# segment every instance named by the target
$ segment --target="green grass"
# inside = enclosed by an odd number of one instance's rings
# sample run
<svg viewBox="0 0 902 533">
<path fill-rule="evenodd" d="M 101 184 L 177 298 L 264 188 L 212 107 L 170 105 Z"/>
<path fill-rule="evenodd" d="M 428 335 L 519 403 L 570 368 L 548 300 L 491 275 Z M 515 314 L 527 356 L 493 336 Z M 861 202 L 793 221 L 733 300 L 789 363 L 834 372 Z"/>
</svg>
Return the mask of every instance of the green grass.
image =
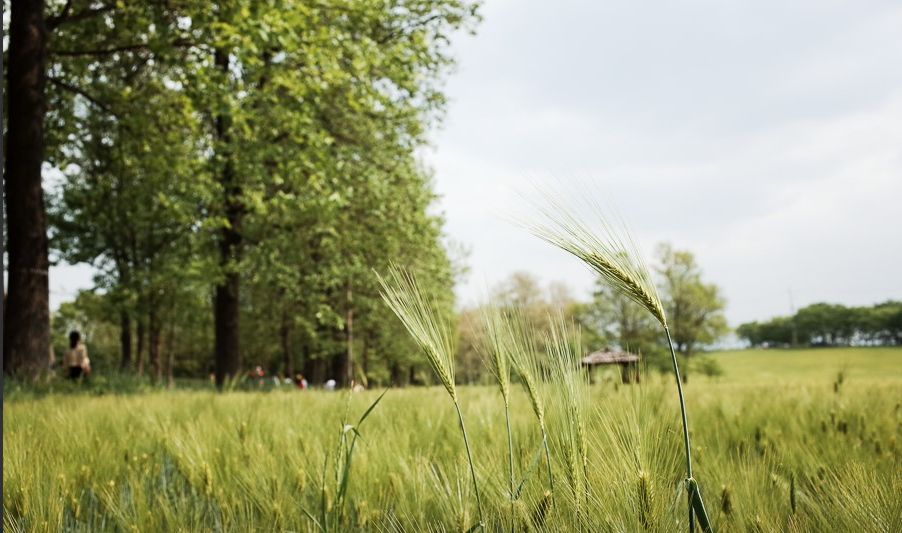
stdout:
<svg viewBox="0 0 902 533">
<path fill-rule="evenodd" d="M 334 506 L 336 451 L 348 397 L 345 393 L 283 391 L 216 394 L 203 391 L 153 391 L 140 394 L 102 396 L 54 394 L 34 398 L 21 391 L 4 400 L 3 465 L 4 531 L 319 531 L 301 508 L 318 516 L 322 506 Z M 714 355 L 726 373 L 717 379 L 691 375 L 687 388 L 695 468 L 716 531 L 902 531 L 902 349 L 821 350 L 732 352 Z M 590 387 L 587 415 L 589 493 L 582 524 L 577 524 L 560 448 L 550 448 L 560 488 L 553 508 L 547 495 L 548 480 L 537 467 L 516 504 L 516 531 L 606 531 L 687 531 L 681 449 L 673 444 L 682 432 L 671 375 L 645 379 L 641 388 L 603 380 Z M 335 531 L 465 531 L 478 520 L 465 449 L 444 388 L 390 390 L 364 424 L 355 451 L 345 507 Z M 488 531 L 510 531 L 508 436 L 497 387 L 459 387 L 460 403 L 474 453 Z M 515 473 L 522 480 L 541 446 L 541 434 L 529 400 L 519 386 L 510 390 Z M 351 396 L 346 419 L 356 421 L 382 392 L 371 391 Z M 554 408 L 547 413 L 549 434 L 561 430 L 562 419 Z M 833 387 L 840 369 L 846 373 L 837 393 Z"/>
<path fill-rule="evenodd" d="M 876 348 L 844 348 L 747 350 L 723 352 L 713 354 L 724 369 L 723 382 L 760 385 L 778 383 L 807 382 L 819 382 L 831 385 L 841 371 L 846 379 L 860 381 L 892 379 L 902 380 L 902 348 Z"/>
</svg>

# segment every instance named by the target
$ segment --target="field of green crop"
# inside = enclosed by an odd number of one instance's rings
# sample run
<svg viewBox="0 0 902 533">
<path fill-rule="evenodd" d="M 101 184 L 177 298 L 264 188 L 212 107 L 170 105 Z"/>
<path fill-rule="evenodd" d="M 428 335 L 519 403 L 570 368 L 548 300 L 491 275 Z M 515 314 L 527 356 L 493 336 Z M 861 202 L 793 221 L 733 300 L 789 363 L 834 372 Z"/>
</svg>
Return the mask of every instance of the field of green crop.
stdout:
<svg viewBox="0 0 902 533">
<path fill-rule="evenodd" d="M 382 391 L 359 393 L 280 390 L 261 392 L 162 391 L 127 395 L 54 394 L 41 397 L 6 390 L 3 421 L 3 531 L 197 532 L 202 531 L 468 531 L 477 521 L 477 506 L 456 414 L 443 388 L 390 390 L 362 424 L 350 430 Z M 692 374 L 686 389 L 695 471 L 716 532 L 851 531 L 902 532 L 902 349 L 831 349 L 799 351 L 741 351 L 716 355 L 725 373 L 714 379 Z M 688 532 L 679 408 L 673 378 L 653 376 L 632 387 L 601 379 L 591 386 L 586 405 L 589 461 L 586 505 L 578 510 L 561 451 L 563 427 L 555 409 L 549 409 L 548 420 L 555 487 L 551 490 L 539 429 L 525 394 L 517 387 L 511 400 L 517 498 L 510 497 L 504 409 L 496 387 L 463 387 L 458 390 L 476 467 L 488 531 L 619 531 Z M 360 429 L 349 467 L 339 448 L 343 435 L 347 444 Z"/>
</svg>

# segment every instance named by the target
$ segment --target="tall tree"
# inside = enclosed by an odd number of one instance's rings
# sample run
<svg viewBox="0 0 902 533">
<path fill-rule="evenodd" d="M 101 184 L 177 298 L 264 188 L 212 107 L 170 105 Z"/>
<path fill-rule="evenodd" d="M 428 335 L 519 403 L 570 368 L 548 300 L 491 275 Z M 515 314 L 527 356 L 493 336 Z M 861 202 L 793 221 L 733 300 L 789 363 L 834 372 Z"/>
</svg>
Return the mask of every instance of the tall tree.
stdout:
<svg viewBox="0 0 902 533">
<path fill-rule="evenodd" d="M 656 255 L 658 263 L 655 268 L 660 277 L 660 290 L 674 344 L 683 356 L 691 356 L 700 346 L 712 343 L 726 333 L 728 329 L 723 312 L 725 304 L 717 285 L 702 282 L 702 272 L 691 252 L 676 250 L 669 244 L 663 243 L 658 246 Z M 688 373 L 684 370 L 682 376 L 686 381 Z"/>
<path fill-rule="evenodd" d="M 4 178 L 7 231 L 9 289 L 4 336 L 3 372 L 35 376 L 47 368 L 50 349 L 49 279 L 48 244 L 42 182 L 42 166 L 44 158 L 45 72 L 47 40 L 43 0 L 13 0 L 11 4 L 9 33 L 8 66 L 6 81 L 8 96 Z"/>
<path fill-rule="evenodd" d="M 315 271 L 335 263 L 335 253 L 354 270 L 367 263 L 354 260 L 356 247 L 339 242 L 346 214 L 335 210 L 366 199 L 367 179 L 385 180 L 394 170 L 393 158 L 406 164 L 425 141 L 425 128 L 437 118 L 443 99 L 438 84 L 451 61 L 447 48 L 447 34 L 474 19 L 470 3 L 447 0 L 388 4 L 329 2 L 301 6 L 288 2 L 251 2 L 216 6 L 191 18 L 198 42 L 207 43 L 196 51 L 212 50 L 212 61 L 199 60 L 193 91 L 200 109 L 209 109 L 212 120 L 212 168 L 218 179 L 218 199 L 209 212 L 219 228 L 214 240 L 219 251 L 220 269 L 216 291 L 216 336 L 217 382 L 238 371 L 242 350 L 239 343 L 241 300 L 238 293 L 245 281 L 251 249 L 281 230 L 300 237 L 296 242 L 309 243 L 320 260 L 301 258 L 295 263 Z M 345 347 L 343 359 L 330 358 L 337 373 L 348 376 L 347 358 L 355 343 L 348 341 L 354 309 L 347 301 L 357 291 L 347 267 L 333 268 L 319 287 L 343 332 L 331 332 Z M 359 172 L 365 167 L 379 170 L 375 174 Z"/>
<path fill-rule="evenodd" d="M 596 282 L 592 302 L 586 306 L 580 316 L 581 323 L 596 331 L 619 348 L 634 353 L 651 354 L 660 342 L 660 327 L 648 312 L 622 293 L 611 288 L 607 282 L 599 278 Z"/>
<path fill-rule="evenodd" d="M 53 247 L 61 259 L 71 263 L 89 263 L 99 270 L 94 282 L 106 292 L 120 314 L 121 369 L 131 365 L 131 324 L 137 322 L 139 332 L 149 332 L 151 359 L 159 360 L 160 322 L 158 318 L 164 289 L 182 285 L 192 260 L 184 248 L 191 245 L 199 198 L 198 157 L 192 122 L 183 118 L 193 113 L 183 94 L 167 86 L 165 72 L 142 65 L 143 60 L 126 56 L 112 63 L 94 62 L 95 76 L 78 85 L 98 103 L 93 105 L 79 94 L 75 115 L 66 120 L 79 124 L 81 132 L 69 140 L 53 160 L 63 168 L 65 180 L 51 197 L 50 208 Z M 166 269 L 166 263 L 178 261 L 181 269 Z M 137 364 L 140 373 L 144 365 L 140 349 Z M 167 271 L 165 280 L 159 275 Z"/>
<path fill-rule="evenodd" d="M 190 0 L 186 2 L 121 3 L 99 1 L 83 7 L 72 1 L 59 6 L 51 56 L 52 120 L 49 163 L 67 172 L 55 213 L 57 249 L 65 260 L 92 262 L 103 270 L 98 282 L 120 309 L 122 361 L 128 364 L 133 323 L 138 323 L 138 353 L 148 332 L 152 352 L 158 354 L 164 317 L 186 316 L 170 304 L 175 289 L 188 271 L 213 287 L 215 373 L 219 384 L 241 370 L 242 356 L 279 337 L 284 371 L 291 371 L 296 353 L 348 376 L 393 353 L 391 327 L 381 327 L 371 269 L 396 261 L 430 271 L 446 295 L 451 295 L 447 255 L 440 245 L 441 219 L 426 213 L 433 199 L 427 172 L 416 163 L 416 150 L 426 142 L 426 130 L 440 118 L 444 100 L 439 83 L 451 62 L 448 46 L 449 33 L 476 20 L 473 5 L 455 0 L 403 1 L 389 5 L 331 0 L 314 4 L 250 0 L 214 4 Z M 195 305 L 204 298 L 182 292 Z M 204 334 L 192 335 L 192 352 Z M 254 320 L 249 325 L 239 318 L 244 312 Z M 238 339 L 255 343 L 244 350 Z"/>
</svg>

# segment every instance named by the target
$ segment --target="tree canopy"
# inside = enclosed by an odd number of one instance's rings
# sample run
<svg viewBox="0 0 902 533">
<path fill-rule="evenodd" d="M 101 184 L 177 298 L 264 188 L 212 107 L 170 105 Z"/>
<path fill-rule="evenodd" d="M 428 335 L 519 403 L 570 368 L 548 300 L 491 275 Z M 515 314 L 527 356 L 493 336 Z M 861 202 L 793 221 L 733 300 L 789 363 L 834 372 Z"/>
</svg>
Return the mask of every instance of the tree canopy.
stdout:
<svg viewBox="0 0 902 533">
<path fill-rule="evenodd" d="M 30 66 L 46 76 L 47 117 L 31 117 L 42 128 L 43 160 L 63 173 L 48 191 L 50 248 L 56 261 L 91 264 L 98 269 L 92 309 L 104 308 L 104 318 L 118 317 L 120 367 L 143 372 L 147 352 L 156 378 L 163 374 L 165 353 L 194 358 L 193 371 L 214 371 L 220 384 L 250 363 L 264 363 L 288 376 L 299 370 L 316 378 L 406 380 L 416 371 L 413 346 L 381 312 L 373 272 L 395 263 L 420 272 L 448 307 L 453 305 L 453 265 L 444 246 L 441 216 L 434 213 L 430 173 L 415 156 L 445 111 L 442 83 L 454 61 L 449 48 L 452 36 L 478 24 L 477 4 L 455 0 L 376 2 L 315 2 L 241 0 L 233 3 L 95 2 L 83 7 L 73 2 L 49 2 L 38 16 L 47 29 L 47 53 Z M 44 4 L 22 0 L 10 6 L 15 17 Z M 10 242 L 24 227 L 14 219 L 9 224 Z M 198 313 L 211 313 L 211 320 L 196 320 Z M 10 56 L 24 53 L 10 46 Z"/>
<path fill-rule="evenodd" d="M 838 304 L 818 303 L 799 309 L 792 317 L 776 317 L 768 321 L 743 323 L 736 330 L 738 335 L 756 347 L 782 347 L 795 345 L 814 346 L 837 346 L 860 345 L 892 346 L 902 344 L 902 302 L 889 300 L 872 306 L 850 307 Z"/>
</svg>

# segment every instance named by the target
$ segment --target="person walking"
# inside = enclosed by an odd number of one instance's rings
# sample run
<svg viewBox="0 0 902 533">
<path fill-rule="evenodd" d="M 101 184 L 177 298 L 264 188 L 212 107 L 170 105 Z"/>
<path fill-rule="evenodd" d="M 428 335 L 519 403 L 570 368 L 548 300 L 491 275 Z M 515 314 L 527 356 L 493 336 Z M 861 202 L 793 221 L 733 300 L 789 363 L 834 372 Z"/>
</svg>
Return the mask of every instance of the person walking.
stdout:
<svg viewBox="0 0 902 533">
<path fill-rule="evenodd" d="M 64 363 L 68 368 L 68 378 L 74 380 L 84 377 L 89 377 L 91 372 L 90 365 L 90 361 L 87 354 L 86 346 L 80 342 L 80 333 L 76 331 L 72 331 L 69 335 L 70 346 L 64 356 Z"/>
</svg>

